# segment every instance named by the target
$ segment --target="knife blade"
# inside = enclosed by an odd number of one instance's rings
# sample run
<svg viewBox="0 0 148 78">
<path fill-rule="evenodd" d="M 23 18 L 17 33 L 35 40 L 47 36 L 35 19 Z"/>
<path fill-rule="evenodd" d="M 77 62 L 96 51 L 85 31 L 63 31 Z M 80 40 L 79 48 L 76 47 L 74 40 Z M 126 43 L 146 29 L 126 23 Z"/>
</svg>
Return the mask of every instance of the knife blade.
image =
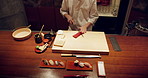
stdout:
<svg viewBox="0 0 148 78">
<path fill-rule="evenodd" d="M 101 56 L 99 55 L 83 55 L 71 54 L 61 54 L 62 57 L 71 57 L 84 58 L 101 58 Z"/>
</svg>

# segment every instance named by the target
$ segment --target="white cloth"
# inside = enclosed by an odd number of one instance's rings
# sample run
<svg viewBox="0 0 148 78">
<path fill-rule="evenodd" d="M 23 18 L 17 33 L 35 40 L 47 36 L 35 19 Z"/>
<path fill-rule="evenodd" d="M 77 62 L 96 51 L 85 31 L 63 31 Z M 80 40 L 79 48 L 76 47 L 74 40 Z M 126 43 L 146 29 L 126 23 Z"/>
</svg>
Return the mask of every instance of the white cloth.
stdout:
<svg viewBox="0 0 148 78">
<path fill-rule="evenodd" d="M 73 30 L 77 30 L 77 28 L 84 25 L 89 22 L 93 24 L 92 26 L 88 26 L 90 27 L 86 30 L 92 30 L 92 27 L 97 20 L 99 16 L 97 11 L 97 7 L 96 0 L 63 0 L 62 5 L 60 9 L 61 14 L 64 16 L 64 14 L 70 14 L 68 15 L 72 16 L 73 20 L 74 20 L 74 24 L 69 26 L 71 27 L 71 29 Z"/>
</svg>

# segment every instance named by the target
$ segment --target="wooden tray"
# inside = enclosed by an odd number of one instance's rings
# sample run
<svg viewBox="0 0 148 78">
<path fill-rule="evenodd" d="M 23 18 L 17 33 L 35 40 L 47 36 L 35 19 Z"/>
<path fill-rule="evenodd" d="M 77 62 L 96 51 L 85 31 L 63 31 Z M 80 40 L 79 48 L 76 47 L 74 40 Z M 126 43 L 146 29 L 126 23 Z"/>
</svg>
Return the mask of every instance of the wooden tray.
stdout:
<svg viewBox="0 0 148 78">
<path fill-rule="evenodd" d="M 86 71 L 92 71 L 93 69 L 93 65 L 91 63 L 92 68 L 89 68 L 85 66 L 82 68 L 78 66 L 76 66 L 74 65 L 74 61 L 67 61 L 66 65 L 66 69 L 69 70 L 73 70 Z M 83 62 L 83 61 L 82 60 L 82 62 Z"/>
<path fill-rule="evenodd" d="M 55 61 L 62 61 L 64 64 L 64 66 L 58 65 L 59 66 L 55 65 L 51 66 L 53 65 L 45 65 L 42 60 L 46 60 L 43 58 L 40 63 L 39 66 L 39 67 L 44 68 L 65 68 L 66 66 L 66 61 L 62 60 L 56 60 L 50 59 L 46 59 L 47 61 L 52 60 L 54 61 L 55 64 Z"/>
</svg>

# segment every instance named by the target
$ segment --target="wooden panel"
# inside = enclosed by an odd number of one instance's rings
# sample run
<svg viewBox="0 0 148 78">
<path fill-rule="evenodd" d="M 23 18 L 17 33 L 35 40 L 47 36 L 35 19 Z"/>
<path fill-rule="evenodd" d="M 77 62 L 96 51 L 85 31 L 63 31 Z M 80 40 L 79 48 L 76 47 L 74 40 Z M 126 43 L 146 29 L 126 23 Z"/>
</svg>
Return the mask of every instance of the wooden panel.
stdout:
<svg viewBox="0 0 148 78">
<path fill-rule="evenodd" d="M 57 30 L 67 30 L 69 25 L 66 18 L 61 15 L 60 12 L 60 8 L 55 8 L 55 14 L 56 22 Z"/>
<path fill-rule="evenodd" d="M 36 7 L 25 7 L 26 13 L 27 18 L 28 22 L 29 25 L 33 25 L 30 27 L 32 30 L 40 30 L 41 26 L 40 28 L 41 24 L 40 18 L 39 15 L 38 8 Z"/>
<path fill-rule="evenodd" d="M 55 18 L 54 7 L 39 7 L 39 14 L 41 25 L 45 25 L 44 29 L 42 30 L 50 31 L 51 29 L 55 31 L 57 28 L 56 24 L 55 23 Z"/>
</svg>

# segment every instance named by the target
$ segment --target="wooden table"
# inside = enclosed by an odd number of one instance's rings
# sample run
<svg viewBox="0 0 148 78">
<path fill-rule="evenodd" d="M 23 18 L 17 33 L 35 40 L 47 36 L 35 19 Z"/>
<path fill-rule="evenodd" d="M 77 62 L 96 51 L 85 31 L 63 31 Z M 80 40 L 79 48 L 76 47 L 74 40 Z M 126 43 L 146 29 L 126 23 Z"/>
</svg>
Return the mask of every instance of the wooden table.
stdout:
<svg viewBox="0 0 148 78">
<path fill-rule="evenodd" d="M 23 41 L 14 41 L 11 35 L 13 33 L 10 31 L 0 31 L 1 35 L 0 36 L 0 78 L 4 77 L 9 78 L 19 77 L 40 78 L 63 78 L 64 75 L 77 75 L 75 74 L 84 75 L 89 75 L 88 78 L 98 78 L 97 73 L 97 64 L 96 66 L 97 61 L 104 61 L 105 65 L 105 69 L 107 78 L 148 78 L 148 48 L 148 37 L 128 36 L 110 35 L 106 35 L 110 51 L 109 55 L 102 55 L 102 59 L 96 58 L 85 58 L 65 57 L 61 57 L 59 53 L 52 53 L 51 48 L 48 48 L 44 53 L 40 54 L 35 53 L 34 50 L 35 46 L 37 45 L 34 41 L 33 35 L 30 39 Z M 65 60 L 69 61 L 79 59 L 77 60 L 83 61 L 87 61 L 93 64 L 93 71 L 71 71 L 64 69 L 59 69 L 41 68 L 40 69 L 39 64 L 42 58 L 53 59 L 58 59 Z M 112 46 L 108 37 L 116 37 L 119 44 L 122 50 L 123 51 L 119 52 L 114 51 Z"/>
</svg>

